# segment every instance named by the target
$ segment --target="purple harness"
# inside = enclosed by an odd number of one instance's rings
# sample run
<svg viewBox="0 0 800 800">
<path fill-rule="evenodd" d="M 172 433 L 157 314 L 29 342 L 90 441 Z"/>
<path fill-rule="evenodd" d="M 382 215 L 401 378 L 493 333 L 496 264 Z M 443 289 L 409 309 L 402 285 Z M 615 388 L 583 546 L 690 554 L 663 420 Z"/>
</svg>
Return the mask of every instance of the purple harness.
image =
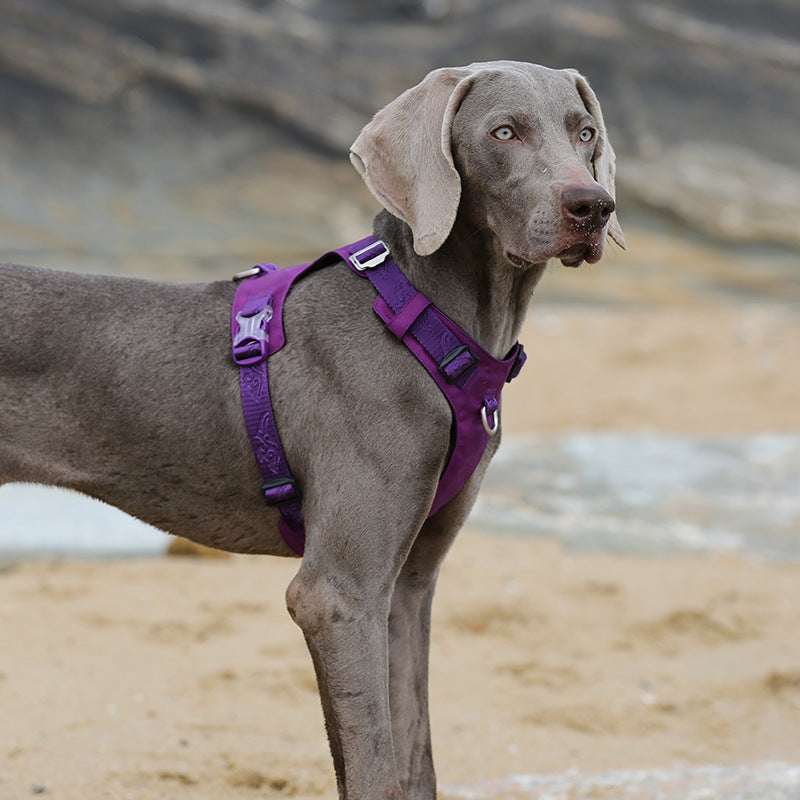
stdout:
<svg viewBox="0 0 800 800">
<path fill-rule="evenodd" d="M 370 237 L 330 252 L 311 264 L 279 269 L 274 264 L 262 264 L 235 277 L 241 280 L 234 298 L 231 323 L 233 359 L 240 368 L 241 395 L 246 426 L 263 481 L 261 489 L 268 505 L 277 507 L 281 515 L 279 527 L 284 540 L 298 555 L 304 552 L 305 531 L 301 507 L 301 491 L 292 474 L 283 451 L 270 400 L 267 365 L 268 358 L 285 344 L 282 314 L 284 301 L 295 281 L 314 270 L 344 259 L 353 271 L 371 281 L 378 294 L 372 308 L 390 332 L 409 349 L 426 368 L 451 405 L 455 422 L 451 450 L 428 516 L 432 516 L 458 493 L 475 470 L 490 438 L 499 429 L 499 401 L 502 385 L 517 376 L 526 358 L 521 344 L 515 344 L 507 358 L 501 361 L 491 356 L 407 280 L 382 241 Z"/>
</svg>

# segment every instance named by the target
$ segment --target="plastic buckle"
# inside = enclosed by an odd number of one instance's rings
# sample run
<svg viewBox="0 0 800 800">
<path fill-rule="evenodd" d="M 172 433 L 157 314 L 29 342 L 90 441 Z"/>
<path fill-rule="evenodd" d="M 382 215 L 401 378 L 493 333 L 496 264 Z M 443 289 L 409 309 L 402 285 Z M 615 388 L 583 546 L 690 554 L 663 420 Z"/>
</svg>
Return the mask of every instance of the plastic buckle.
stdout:
<svg viewBox="0 0 800 800">
<path fill-rule="evenodd" d="M 271 506 L 279 507 L 286 504 L 300 501 L 302 497 L 302 493 L 294 478 L 278 478 L 262 484 L 261 489 L 267 504 Z"/>
<path fill-rule="evenodd" d="M 451 384 L 463 377 L 475 368 L 480 361 L 468 345 L 464 344 L 456 347 L 443 357 L 438 366 L 439 371 Z"/>
<path fill-rule="evenodd" d="M 251 314 L 246 314 L 242 311 L 238 312 L 235 318 L 239 326 L 239 330 L 234 339 L 232 347 L 233 361 L 240 366 L 250 366 L 259 362 L 266 357 L 269 338 L 267 331 L 262 327 L 264 322 L 268 322 L 272 318 L 273 310 L 270 304 L 271 298 L 268 298 L 267 302 L 263 309 Z"/>
<path fill-rule="evenodd" d="M 390 252 L 386 244 L 381 240 L 376 240 L 375 242 L 350 255 L 349 259 L 355 269 L 361 272 L 378 266 L 384 262 L 388 257 Z M 362 260 L 361 256 L 366 256 L 380 247 L 382 251 Z"/>
</svg>

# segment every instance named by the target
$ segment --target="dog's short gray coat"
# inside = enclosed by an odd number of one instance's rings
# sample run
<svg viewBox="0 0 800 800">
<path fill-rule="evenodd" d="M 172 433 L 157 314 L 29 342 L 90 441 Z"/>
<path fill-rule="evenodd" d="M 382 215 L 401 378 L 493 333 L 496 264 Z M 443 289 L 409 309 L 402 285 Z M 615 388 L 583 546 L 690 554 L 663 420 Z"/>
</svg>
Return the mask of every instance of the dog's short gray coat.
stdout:
<svg viewBox="0 0 800 800">
<path fill-rule="evenodd" d="M 480 480 L 500 438 L 495 437 L 471 480 L 458 496 L 431 519 L 425 520 L 448 452 L 451 416 L 447 402 L 414 356 L 386 332 L 371 308 L 375 290 L 341 263 L 297 283 L 285 306 L 286 347 L 270 361 L 273 404 L 289 462 L 304 491 L 307 546 L 299 571 L 286 592 L 289 612 L 304 632 L 315 666 L 341 798 L 433 798 L 435 790 L 427 707 L 427 667 L 431 600 L 439 566 L 473 503 Z M 292 555 L 277 532 L 277 513 L 265 506 L 241 411 L 238 372 L 230 357 L 229 313 L 235 286 L 230 282 L 182 286 L 3 265 L 0 269 L 0 482 L 32 482 L 70 487 L 108 502 L 160 528 L 211 546 L 239 552 Z M 350 158 L 384 208 L 375 220 L 375 234 L 385 240 L 411 281 L 494 356 L 504 356 L 518 336 L 535 285 L 551 257 L 572 265 L 600 259 L 606 234 L 624 244 L 614 211 L 614 159 L 596 97 L 580 74 L 513 62 L 493 62 L 433 72 L 377 114 L 354 143 Z"/>
</svg>

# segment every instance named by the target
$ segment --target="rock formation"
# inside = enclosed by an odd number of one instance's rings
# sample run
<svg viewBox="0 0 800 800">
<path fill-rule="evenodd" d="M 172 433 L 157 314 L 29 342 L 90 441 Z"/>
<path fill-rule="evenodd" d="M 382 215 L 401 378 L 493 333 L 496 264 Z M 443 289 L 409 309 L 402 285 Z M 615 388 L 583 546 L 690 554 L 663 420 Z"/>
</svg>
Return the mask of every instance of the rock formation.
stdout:
<svg viewBox="0 0 800 800">
<path fill-rule="evenodd" d="M 0 246 L 24 251 L 36 239 L 39 247 L 84 246 L 86 241 L 114 241 L 114 252 L 129 252 L 143 245 L 128 229 L 144 224 L 149 244 L 164 252 L 186 240 L 164 230 L 175 204 L 192 203 L 176 220 L 193 220 L 186 235 L 201 240 L 209 233 L 197 220 L 199 195 L 205 192 L 208 217 L 219 221 L 221 198 L 244 197 L 233 236 L 243 237 L 255 214 L 270 216 L 269 204 L 247 181 L 233 188 L 234 174 L 266 159 L 286 190 L 297 154 L 309 154 L 316 167 L 294 171 L 312 194 L 338 198 L 350 183 L 330 160 L 340 163 L 354 137 L 374 110 L 436 66 L 499 58 L 575 67 L 588 76 L 601 99 L 620 159 L 619 190 L 624 201 L 671 215 L 723 240 L 775 242 L 800 248 L 800 12 L 793 0 L 652 0 L 571 0 L 390 0 L 0 0 Z M 367 205 L 354 187 L 355 199 L 339 202 L 333 217 L 356 218 Z M 112 220 L 109 203 L 119 206 Z M 176 202 L 176 185 L 185 190 Z"/>
</svg>

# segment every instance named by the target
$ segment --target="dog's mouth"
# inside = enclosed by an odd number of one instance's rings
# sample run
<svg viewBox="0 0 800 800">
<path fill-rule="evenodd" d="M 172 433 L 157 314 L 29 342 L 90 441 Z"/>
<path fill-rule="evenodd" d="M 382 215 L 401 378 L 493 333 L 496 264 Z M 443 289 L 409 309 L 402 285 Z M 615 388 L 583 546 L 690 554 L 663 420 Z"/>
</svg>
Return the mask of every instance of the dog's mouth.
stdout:
<svg viewBox="0 0 800 800">
<path fill-rule="evenodd" d="M 520 268 L 527 269 L 533 267 L 536 263 L 523 258 L 509 251 L 506 252 L 506 257 L 511 263 Z"/>
<path fill-rule="evenodd" d="M 574 243 L 556 252 L 535 261 L 530 260 L 510 251 L 506 251 L 506 258 L 517 267 L 523 269 L 528 269 L 545 262 L 550 258 L 558 258 L 566 267 L 578 267 L 585 261 L 589 263 L 597 263 L 603 255 L 603 244 L 601 238 L 597 242 L 585 241 Z"/>
<path fill-rule="evenodd" d="M 564 266 L 571 267 L 577 267 L 585 261 L 589 261 L 591 257 L 592 245 L 582 242 L 570 246 L 559 252 L 556 256 L 561 261 Z"/>
<path fill-rule="evenodd" d="M 555 257 L 559 259 L 565 267 L 576 267 L 585 261 L 591 264 L 597 263 L 603 257 L 604 243 L 604 236 L 601 233 L 586 240 L 576 242 L 559 251 Z"/>
</svg>

